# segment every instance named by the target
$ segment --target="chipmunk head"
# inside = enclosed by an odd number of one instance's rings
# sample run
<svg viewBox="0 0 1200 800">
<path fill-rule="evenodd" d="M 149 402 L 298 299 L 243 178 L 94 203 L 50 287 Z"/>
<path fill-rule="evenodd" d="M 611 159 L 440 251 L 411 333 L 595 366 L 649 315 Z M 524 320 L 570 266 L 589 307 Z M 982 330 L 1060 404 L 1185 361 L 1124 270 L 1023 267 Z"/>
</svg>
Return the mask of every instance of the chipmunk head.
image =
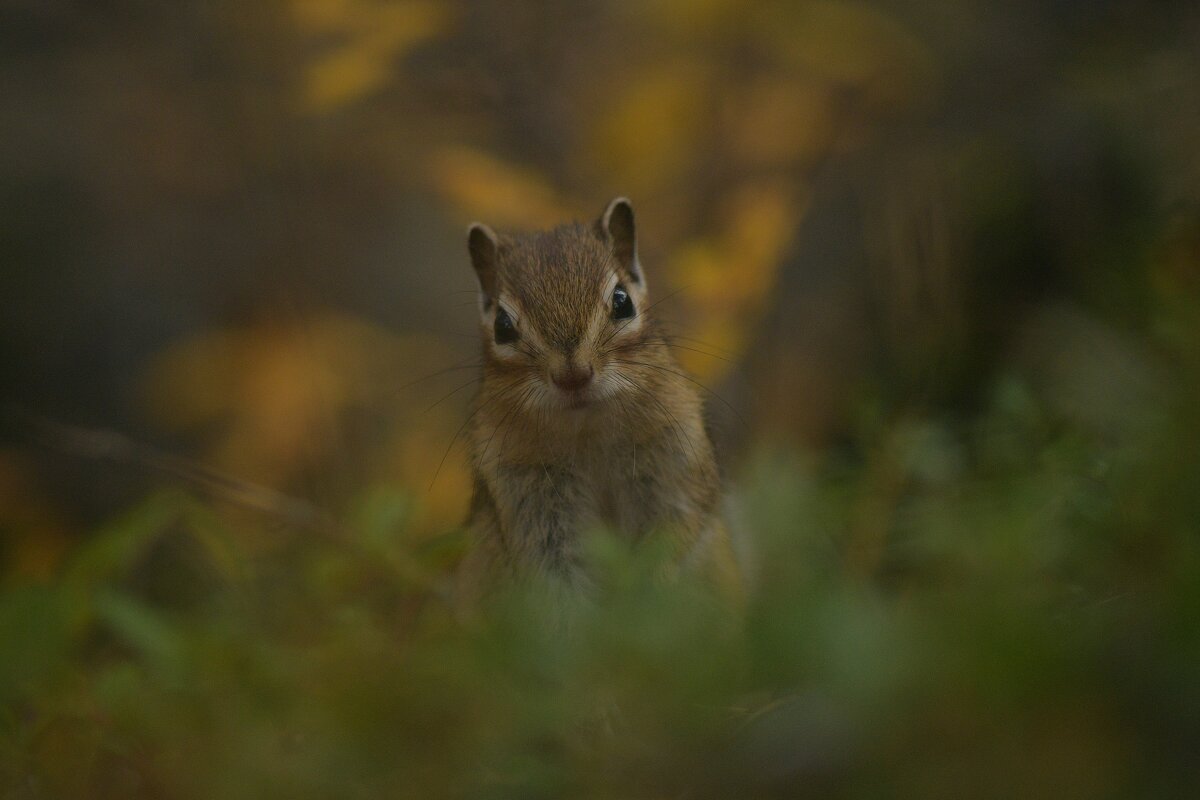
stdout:
<svg viewBox="0 0 1200 800">
<path fill-rule="evenodd" d="M 529 408 L 583 408 L 636 390 L 629 378 L 631 352 L 646 341 L 651 332 L 645 320 L 646 286 L 637 255 L 633 210 L 627 198 L 611 200 L 599 219 L 591 226 L 576 224 L 530 234 L 500 235 L 479 222 L 468 227 L 468 248 L 480 287 L 479 306 L 484 349 L 489 369 L 508 378 L 515 398 Z"/>
</svg>

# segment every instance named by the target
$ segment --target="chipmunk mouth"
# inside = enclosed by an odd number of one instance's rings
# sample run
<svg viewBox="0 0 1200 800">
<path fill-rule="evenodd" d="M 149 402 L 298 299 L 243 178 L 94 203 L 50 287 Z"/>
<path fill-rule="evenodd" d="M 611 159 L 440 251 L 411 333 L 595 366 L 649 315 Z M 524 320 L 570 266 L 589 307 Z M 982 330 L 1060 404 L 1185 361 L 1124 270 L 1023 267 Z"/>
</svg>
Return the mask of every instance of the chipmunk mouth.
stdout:
<svg viewBox="0 0 1200 800">
<path fill-rule="evenodd" d="M 589 391 L 585 390 L 563 391 L 559 391 L 559 395 L 561 403 L 567 410 L 583 410 L 594 404 L 594 399 Z"/>
</svg>

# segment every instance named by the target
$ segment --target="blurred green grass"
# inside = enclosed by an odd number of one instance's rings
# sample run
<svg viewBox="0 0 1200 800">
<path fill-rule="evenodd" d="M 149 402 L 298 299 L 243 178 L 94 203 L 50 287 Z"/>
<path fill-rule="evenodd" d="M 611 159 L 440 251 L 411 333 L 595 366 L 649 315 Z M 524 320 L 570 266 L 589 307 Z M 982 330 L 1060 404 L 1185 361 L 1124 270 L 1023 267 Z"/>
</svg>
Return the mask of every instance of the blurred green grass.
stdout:
<svg viewBox="0 0 1200 800">
<path fill-rule="evenodd" d="M 517 588 L 469 624 L 456 620 L 446 596 L 447 578 L 464 541 L 460 531 L 420 542 L 406 536 L 406 521 L 421 498 L 384 487 L 367 488 L 345 516 L 343 536 L 321 537 L 231 518 L 181 492 L 160 493 L 83 542 L 50 581 L 7 580 L 0 601 L 0 780 L 7 797 L 565 797 L 1025 796 L 1074 797 L 1178 795 L 1194 784 L 1200 731 L 1200 556 L 1194 419 L 1159 411 L 1189 407 L 1195 385 L 1184 378 L 1123 437 L 1064 420 L 1022 381 L 1011 377 L 996 382 L 981 414 L 966 420 L 862 415 L 861 438 L 828 458 L 762 450 L 751 460 L 732 498 L 753 589 L 744 614 L 733 613 L 698 584 L 654 582 L 655 554 L 597 534 L 592 551 L 599 589 L 589 602 L 572 601 L 541 585 Z"/>
</svg>

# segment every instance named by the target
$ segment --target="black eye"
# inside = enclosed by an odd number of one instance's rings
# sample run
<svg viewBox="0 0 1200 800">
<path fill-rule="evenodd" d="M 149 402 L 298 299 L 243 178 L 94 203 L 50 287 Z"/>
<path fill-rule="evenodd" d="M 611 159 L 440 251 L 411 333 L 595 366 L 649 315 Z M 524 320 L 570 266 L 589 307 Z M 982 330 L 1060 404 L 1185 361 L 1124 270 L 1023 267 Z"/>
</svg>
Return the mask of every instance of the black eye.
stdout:
<svg viewBox="0 0 1200 800">
<path fill-rule="evenodd" d="M 515 341 L 520 337 L 511 317 L 503 308 L 498 308 L 496 313 L 494 325 L 494 333 L 495 341 L 499 344 L 507 344 Z"/>
<path fill-rule="evenodd" d="M 630 318 L 634 316 L 635 312 L 633 302 L 629 295 L 623 286 L 618 285 L 614 291 L 612 297 L 612 318 L 617 320 Z"/>
</svg>

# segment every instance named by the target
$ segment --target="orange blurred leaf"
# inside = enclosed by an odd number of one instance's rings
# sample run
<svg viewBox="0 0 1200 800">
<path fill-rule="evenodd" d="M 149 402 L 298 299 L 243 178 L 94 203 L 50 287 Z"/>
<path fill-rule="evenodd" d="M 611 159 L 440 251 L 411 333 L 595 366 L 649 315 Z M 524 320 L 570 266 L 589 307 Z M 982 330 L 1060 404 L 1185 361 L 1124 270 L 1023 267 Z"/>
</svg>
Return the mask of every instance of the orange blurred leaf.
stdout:
<svg viewBox="0 0 1200 800">
<path fill-rule="evenodd" d="M 543 177 L 531 170 L 510 165 L 480 151 L 465 147 L 446 147 L 436 152 L 430 162 L 430 176 L 435 187 L 466 216 L 483 220 L 498 227 L 534 228 L 551 226 L 562 222 L 570 216 L 553 189 Z"/>
<path fill-rule="evenodd" d="M 320 53 L 307 68 L 302 91 L 304 108 L 313 113 L 329 113 L 383 88 L 395 76 L 395 64 L 409 49 L 443 32 L 450 17 L 442 4 L 428 0 L 412 0 L 408 2 L 370 2 L 366 0 L 293 0 L 293 14 L 299 29 L 315 38 L 337 37 L 339 42 Z"/>
</svg>

